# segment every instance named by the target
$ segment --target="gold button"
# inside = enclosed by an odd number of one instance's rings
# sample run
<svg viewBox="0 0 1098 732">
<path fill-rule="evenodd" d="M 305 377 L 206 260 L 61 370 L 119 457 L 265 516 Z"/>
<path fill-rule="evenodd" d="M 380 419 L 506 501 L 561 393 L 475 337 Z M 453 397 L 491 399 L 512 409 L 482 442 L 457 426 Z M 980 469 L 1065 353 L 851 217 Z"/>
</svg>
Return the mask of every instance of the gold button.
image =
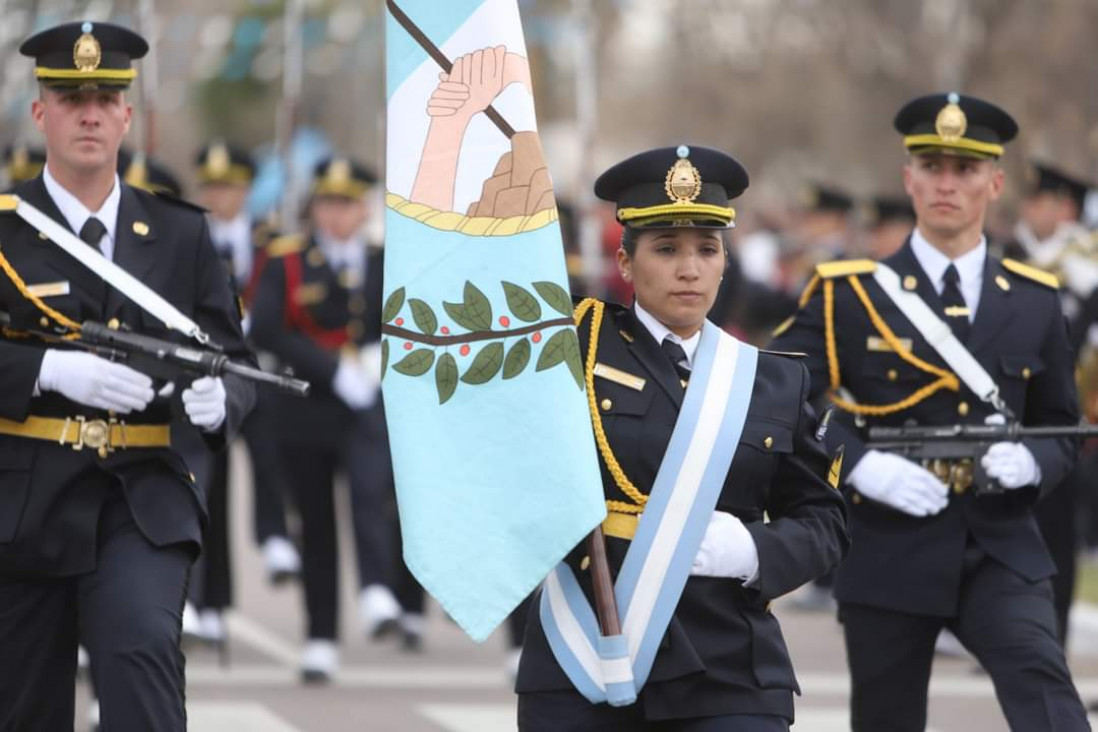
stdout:
<svg viewBox="0 0 1098 732">
<path fill-rule="evenodd" d="M 962 401 L 958 405 L 957 410 L 959 415 L 963 417 L 968 415 L 970 409 L 967 402 Z"/>
<path fill-rule="evenodd" d="M 773 444 L 773 439 L 771 436 L 767 436 L 763 442 L 764 446 L 768 449 L 772 448 Z"/>
<path fill-rule="evenodd" d="M 349 300 L 348 306 L 350 314 L 359 315 L 365 314 L 366 309 L 366 299 L 363 295 L 355 293 Z"/>
<path fill-rule="evenodd" d="M 120 326 L 120 321 L 116 318 L 112 318 L 108 321 L 107 326 L 108 328 L 114 330 L 118 330 Z"/>
<path fill-rule="evenodd" d="M 39 239 L 44 240 L 42 241 L 48 240 L 48 235 L 47 235 L 43 232 L 39 232 L 38 235 Z"/>
<path fill-rule="evenodd" d="M 613 405 L 612 401 L 608 398 L 604 398 L 600 404 L 602 411 L 609 411 Z"/>
<path fill-rule="evenodd" d="M 44 328 L 49 326 L 50 323 L 48 318 L 44 316 L 40 318 L 39 322 L 40 326 Z"/>
<path fill-rule="evenodd" d="M 898 372 L 894 369 L 890 369 L 887 373 L 887 377 L 889 381 L 896 381 L 898 377 Z"/>
<path fill-rule="evenodd" d="M 580 564 L 580 570 L 585 571 L 590 567 L 590 556 L 584 556 Z"/>
<path fill-rule="evenodd" d="M 862 498 L 860 494 L 856 493 L 854 493 L 852 497 L 852 502 L 857 505 L 862 503 Z"/>
<path fill-rule="evenodd" d="M 1022 371 L 1022 377 L 1027 380 L 1031 377 L 1032 373 L 1030 368 L 1029 367 L 1025 367 Z"/>
<path fill-rule="evenodd" d="M 966 486 L 962 484 L 958 483 L 953 486 L 953 492 L 958 495 L 964 494 L 966 490 Z"/>
<path fill-rule="evenodd" d="M 356 319 L 349 322 L 346 328 L 348 334 L 352 339 L 356 339 L 362 336 L 365 332 L 365 328 L 361 320 Z"/>
</svg>

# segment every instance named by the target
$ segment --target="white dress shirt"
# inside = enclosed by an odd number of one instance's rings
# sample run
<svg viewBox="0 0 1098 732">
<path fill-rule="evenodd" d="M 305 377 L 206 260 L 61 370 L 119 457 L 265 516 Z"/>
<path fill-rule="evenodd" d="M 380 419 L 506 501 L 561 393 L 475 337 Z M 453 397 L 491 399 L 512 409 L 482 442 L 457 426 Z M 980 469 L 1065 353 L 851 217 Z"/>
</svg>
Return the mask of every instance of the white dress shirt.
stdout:
<svg viewBox="0 0 1098 732">
<path fill-rule="evenodd" d="M 700 341 L 701 328 L 687 340 L 682 338 L 673 332 L 641 306 L 638 301 L 634 305 L 637 318 L 659 344 L 668 338 L 681 346 L 686 354 L 688 365 L 692 369 L 694 356 Z"/>
<path fill-rule="evenodd" d="M 367 263 L 365 242 L 358 238 L 341 241 L 317 231 L 316 238 L 320 248 L 332 270 L 338 272 L 342 270 L 348 273 L 348 277 L 355 285 L 359 285 L 365 281 Z"/>
<path fill-rule="evenodd" d="M 937 293 L 941 295 L 945 286 L 944 275 L 950 264 L 954 264 L 959 276 L 959 288 L 969 312 L 969 321 L 973 322 L 979 304 L 987 252 L 986 238 L 982 234 L 978 246 L 954 260 L 950 258 L 932 245 L 924 237 L 916 227 L 911 235 L 911 248 L 916 259 L 933 284 Z"/>
<path fill-rule="evenodd" d="M 52 176 L 47 163 L 43 171 L 43 179 L 48 193 L 71 228 L 78 235 L 89 218 L 95 216 L 106 227 L 106 232 L 99 243 L 100 250 L 107 259 L 113 260 L 114 246 L 120 200 L 120 184 L 117 172 L 114 177 L 114 184 L 110 193 L 98 211 L 92 212 Z"/>
<path fill-rule="evenodd" d="M 230 221 L 216 219 L 212 217 L 208 217 L 211 239 L 220 256 L 231 255 L 234 277 L 238 284 L 246 284 L 250 279 L 253 261 L 252 221 L 246 212 L 242 212 Z"/>
</svg>

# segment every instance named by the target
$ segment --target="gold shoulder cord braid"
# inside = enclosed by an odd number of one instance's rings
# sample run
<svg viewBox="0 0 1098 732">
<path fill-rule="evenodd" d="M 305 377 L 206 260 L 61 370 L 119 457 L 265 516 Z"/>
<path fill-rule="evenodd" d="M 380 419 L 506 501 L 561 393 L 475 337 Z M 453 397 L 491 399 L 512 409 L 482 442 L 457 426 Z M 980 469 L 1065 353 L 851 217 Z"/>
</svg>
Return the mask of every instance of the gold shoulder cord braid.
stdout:
<svg viewBox="0 0 1098 732">
<path fill-rule="evenodd" d="M 47 305 L 41 298 L 30 292 L 22 278 L 2 253 L 0 253 L 0 267 L 22 296 L 33 304 L 43 313 L 70 331 L 71 332 L 60 337 L 66 340 L 77 340 L 80 336 L 80 325 L 63 314 Z M 5 335 L 17 337 L 29 337 L 30 334 L 6 327 L 2 329 Z"/>
<path fill-rule="evenodd" d="M 632 504 L 622 501 L 606 500 L 607 511 L 630 514 L 642 514 L 649 497 L 641 493 L 625 474 L 613 453 L 605 433 L 600 413 L 597 407 L 594 386 L 594 370 L 596 362 L 598 338 L 606 304 L 593 298 L 586 298 L 573 310 L 577 328 L 588 311 L 592 311 L 589 344 L 585 366 L 585 377 L 588 406 L 596 442 L 600 455 L 619 489 L 632 500 Z"/>
<path fill-rule="evenodd" d="M 850 402 L 838 396 L 838 390 L 841 384 L 834 321 L 834 279 L 824 279 L 823 286 L 826 348 L 830 381 L 830 398 L 837 406 L 851 413 L 869 416 L 883 416 L 905 410 L 923 401 L 941 389 L 959 391 L 959 381 L 954 374 L 924 361 L 905 348 L 891 329 L 879 314 L 857 276 L 851 274 L 847 279 L 866 311 L 875 328 L 901 359 L 924 371 L 940 378 L 919 389 L 903 400 L 888 405 L 867 405 Z M 818 277 L 809 286 L 813 291 L 818 283 Z M 802 307 L 807 299 L 802 295 Z M 812 293 L 806 289 L 806 294 L 810 297 Z"/>
</svg>

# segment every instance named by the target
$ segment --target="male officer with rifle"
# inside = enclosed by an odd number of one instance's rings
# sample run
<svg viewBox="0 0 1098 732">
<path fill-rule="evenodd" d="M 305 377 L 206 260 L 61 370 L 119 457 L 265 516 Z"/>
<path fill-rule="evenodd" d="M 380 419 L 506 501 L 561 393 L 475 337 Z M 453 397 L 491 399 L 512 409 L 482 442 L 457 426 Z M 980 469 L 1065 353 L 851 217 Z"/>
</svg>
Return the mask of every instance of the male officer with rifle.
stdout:
<svg viewBox="0 0 1098 732">
<path fill-rule="evenodd" d="M 72 730 L 77 642 L 88 649 L 104 727 L 115 730 L 185 730 L 184 659 L 179 647 L 180 618 L 190 567 L 200 548 L 205 518 L 204 500 L 180 457 L 170 449 L 170 391 L 212 448 L 221 448 L 255 401 L 253 384 L 228 372 L 170 386 L 134 368 L 64 344 L 79 338 L 82 323 L 92 321 L 193 346 L 197 355 L 211 351 L 249 362 L 230 285 L 210 242 L 203 213 L 189 205 L 123 185 L 116 172 L 118 150 L 133 113 L 124 93 L 137 73 L 131 62 L 147 53 L 147 41 L 123 26 L 79 21 L 50 28 L 28 39 L 19 50 L 34 59 L 40 92 L 30 111 L 46 142 L 46 165 L 41 175 L 15 189 L 0 210 L 0 308 L 8 317 L 0 336 L 0 649 L 0 729 Z M 48 342 L 30 331 L 54 335 Z"/>
<path fill-rule="evenodd" d="M 851 551 L 838 573 L 836 589 L 852 681 L 852 728 L 857 731 L 925 730 L 928 688 L 936 635 L 948 627 L 988 671 L 1011 730 L 1090 730 L 1058 640 L 1049 578 L 1056 572 L 1030 510 L 1041 495 L 1059 484 L 1074 464 L 1077 440 L 1071 435 L 1011 434 L 1015 420 L 1027 427 L 1054 426 L 1072 434 L 1079 420 L 1070 350 L 1054 277 L 1021 263 L 989 256 L 983 228 L 988 207 L 1003 192 L 1004 174 L 997 161 L 1018 127 L 998 105 L 952 92 L 921 97 L 906 104 L 893 121 L 909 155 L 902 175 L 916 214 L 916 226 L 902 249 L 881 262 L 857 260 L 821 264 L 802 297 L 800 311 L 772 348 L 806 352 L 814 397 L 827 393 L 841 409 L 862 417 L 871 427 L 990 425 L 986 452 L 937 456 L 923 465 L 905 457 L 908 448 L 887 451 L 841 420 L 833 419 L 827 437 L 831 447 L 845 446 L 842 486 L 850 508 Z"/>
</svg>

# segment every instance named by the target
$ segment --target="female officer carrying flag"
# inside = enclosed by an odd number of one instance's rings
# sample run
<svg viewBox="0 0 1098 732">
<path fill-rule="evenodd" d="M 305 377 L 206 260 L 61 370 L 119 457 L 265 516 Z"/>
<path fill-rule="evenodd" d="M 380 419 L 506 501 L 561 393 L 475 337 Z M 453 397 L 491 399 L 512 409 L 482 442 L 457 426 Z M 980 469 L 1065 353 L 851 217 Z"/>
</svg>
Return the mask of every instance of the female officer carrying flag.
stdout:
<svg viewBox="0 0 1098 732">
<path fill-rule="evenodd" d="M 747 174 L 736 160 L 714 149 L 681 146 L 646 151 L 612 167 L 595 182 L 596 195 L 617 205 L 617 217 L 625 226 L 618 262 L 622 277 L 636 288 L 631 308 L 585 299 L 576 310 L 592 421 L 609 515 L 603 526 L 622 630 L 615 663 L 593 623 L 591 567 L 585 544 L 578 546 L 548 578 L 530 619 L 518 677 L 519 727 L 523 732 L 602 729 L 718 731 L 789 730 L 797 682 L 770 601 L 835 567 L 848 546 L 843 501 L 835 489 L 841 456 L 832 461 L 823 449 L 816 419 L 807 405 L 808 373 L 797 356 L 760 351 L 737 341 L 706 320 L 729 258 L 725 235 L 736 215 L 728 203 L 747 187 Z"/>
</svg>

